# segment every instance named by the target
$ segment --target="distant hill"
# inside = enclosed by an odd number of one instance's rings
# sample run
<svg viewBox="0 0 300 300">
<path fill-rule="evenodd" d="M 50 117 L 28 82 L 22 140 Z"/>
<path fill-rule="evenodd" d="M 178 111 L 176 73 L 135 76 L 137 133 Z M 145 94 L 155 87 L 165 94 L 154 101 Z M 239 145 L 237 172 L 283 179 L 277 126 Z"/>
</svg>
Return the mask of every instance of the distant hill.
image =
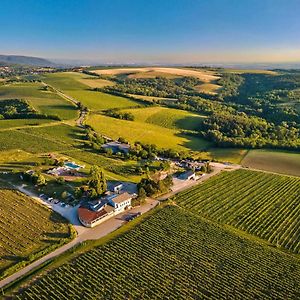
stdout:
<svg viewBox="0 0 300 300">
<path fill-rule="evenodd" d="M 52 67 L 56 66 L 56 64 L 46 59 L 35 57 L 26 56 L 8 55 L 0 55 L 0 65 L 7 65 L 18 64 L 32 66 L 48 67 Z"/>
</svg>

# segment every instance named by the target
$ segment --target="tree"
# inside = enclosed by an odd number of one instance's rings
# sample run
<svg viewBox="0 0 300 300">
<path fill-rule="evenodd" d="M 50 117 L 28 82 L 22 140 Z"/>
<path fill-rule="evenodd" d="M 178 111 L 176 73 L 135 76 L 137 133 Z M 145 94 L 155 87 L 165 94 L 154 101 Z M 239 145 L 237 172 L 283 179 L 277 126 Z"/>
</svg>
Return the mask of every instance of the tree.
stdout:
<svg viewBox="0 0 300 300">
<path fill-rule="evenodd" d="M 41 174 L 38 174 L 36 179 L 36 183 L 38 186 L 45 185 L 46 185 L 46 181 L 45 177 Z"/>
<path fill-rule="evenodd" d="M 90 188 L 95 190 L 97 196 L 101 195 L 106 191 L 107 187 L 107 185 L 105 177 L 103 172 L 101 168 L 95 165 L 91 167 L 90 174 L 90 178 L 88 183 Z"/>
</svg>

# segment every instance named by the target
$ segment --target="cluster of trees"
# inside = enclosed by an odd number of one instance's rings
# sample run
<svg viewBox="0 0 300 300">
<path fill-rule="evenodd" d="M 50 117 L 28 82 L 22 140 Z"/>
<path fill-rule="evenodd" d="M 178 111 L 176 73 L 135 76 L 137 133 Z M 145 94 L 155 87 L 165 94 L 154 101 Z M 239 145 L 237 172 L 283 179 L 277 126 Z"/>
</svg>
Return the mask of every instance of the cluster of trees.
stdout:
<svg viewBox="0 0 300 300">
<path fill-rule="evenodd" d="M 130 78 L 118 77 L 114 80 L 116 81 L 116 85 L 103 88 L 103 91 L 109 93 L 113 92 L 126 93 L 158 97 L 164 97 L 175 98 L 181 95 L 199 95 L 200 93 L 195 90 L 195 86 L 203 83 L 198 79 L 194 77 L 186 77 L 174 79 L 169 79 L 162 77 L 140 79 Z"/>
<path fill-rule="evenodd" d="M 165 179 L 157 181 L 152 180 L 154 179 L 148 178 L 143 178 L 138 185 L 138 195 L 141 199 L 147 196 L 152 197 L 150 196 L 155 196 L 168 192 L 173 184 L 173 180 L 171 175 L 168 175 Z"/>
<path fill-rule="evenodd" d="M 292 125 L 296 125 L 283 122 L 278 125 L 268 122 L 265 119 L 254 116 L 249 116 L 244 113 L 238 113 L 232 114 L 224 112 L 226 113 L 217 113 L 212 115 L 203 122 L 201 126 L 201 135 L 215 142 L 219 146 L 225 146 L 244 147 L 251 148 L 272 147 L 288 149 L 300 149 L 300 130 Z"/>
<path fill-rule="evenodd" d="M 122 112 L 116 109 L 111 109 L 113 110 L 109 110 L 105 111 L 105 114 L 111 117 L 124 120 L 134 121 L 134 115 L 132 113 L 128 112 Z"/>
<path fill-rule="evenodd" d="M 96 165 L 95 165 L 91 167 L 89 177 L 86 183 L 86 184 L 83 185 L 74 189 L 74 193 L 75 197 L 80 198 L 85 195 L 88 199 L 93 199 L 103 195 L 106 192 L 107 188 L 107 183 L 102 168 Z"/>
<path fill-rule="evenodd" d="M 23 172 L 21 176 L 22 176 L 23 180 L 24 180 L 38 186 L 45 186 L 47 183 L 45 177 L 39 172 Z"/>
<path fill-rule="evenodd" d="M 49 115 L 37 113 L 35 109 L 25 100 L 17 99 L 10 99 L 6 100 L 2 100 L 0 103 L 0 119 L 33 119 L 31 118 L 40 119 L 47 119 L 60 120 L 59 116 L 53 115 Z"/>
</svg>

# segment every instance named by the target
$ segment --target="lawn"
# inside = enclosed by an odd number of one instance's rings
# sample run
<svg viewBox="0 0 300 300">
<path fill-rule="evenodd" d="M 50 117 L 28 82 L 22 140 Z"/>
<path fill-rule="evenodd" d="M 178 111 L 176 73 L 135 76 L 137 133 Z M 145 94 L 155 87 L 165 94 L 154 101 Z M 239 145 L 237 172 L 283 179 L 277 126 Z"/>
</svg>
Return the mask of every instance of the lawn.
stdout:
<svg viewBox="0 0 300 300">
<path fill-rule="evenodd" d="M 0 278 L 9 274 L 33 260 L 67 242 L 70 238 L 70 228 L 66 221 L 57 214 L 43 206 L 31 198 L 24 195 L 19 192 L 12 190 L 0 189 L 0 209 L 1 213 L 0 226 L 0 238 L 1 242 L 0 253 Z"/>
<path fill-rule="evenodd" d="M 298 259 L 254 241 L 245 237 L 241 237 L 229 230 L 207 221 L 176 207 L 166 207 L 157 212 L 125 234 L 121 234 L 113 240 L 81 254 L 71 260 L 62 264 L 34 279 L 29 283 L 25 283 L 21 289 L 15 292 L 19 299 L 83 299 L 175 299 L 231 299 L 234 294 L 234 299 L 298 299 L 300 294 L 300 264 Z"/>
<path fill-rule="evenodd" d="M 81 102 L 91 110 L 103 110 L 115 108 L 122 108 L 135 106 L 138 104 L 133 101 L 126 98 L 107 94 L 90 90 L 89 84 L 83 84 L 84 78 L 88 78 L 88 75 L 72 72 L 66 72 L 64 73 L 58 73 L 48 74 L 44 76 L 43 80 L 47 83 L 62 91 L 66 94 Z M 94 80 L 92 75 L 89 80 Z"/>
<path fill-rule="evenodd" d="M 249 152 L 242 161 L 242 165 L 245 166 L 256 169 L 290 175 L 300 176 L 300 153 L 286 152 L 282 151 L 270 150 L 250 150 Z"/>
<path fill-rule="evenodd" d="M 150 144 L 155 144 L 160 148 L 171 148 L 177 150 L 199 150 L 207 148 L 210 144 L 209 142 L 199 137 L 189 135 L 181 133 L 180 130 L 165 128 L 154 124 L 136 121 L 129 121 L 117 119 L 101 115 L 92 115 L 87 119 L 87 124 L 91 125 L 95 130 L 102 134 L 115 139 L 122 137 L 133 143 L 134 142 L 139 141 Z"/>
<path fill-rule="evenodd" d="M 229 225 L 265 240 L 276 247 L 288 250 L 294 253 L 300 254 L 300 204 L 299 200 L 300 178 L 278 175 L 256 171 L 240 170 L 235 171 L 224 172 L 191 189 L 176 195 L 176 202 L 181 206 L 201 216 L 215 221 L 220 223 Z"/>
<path fill-rule="evenodd" d="M 0 86 L 0 99 L 11 99 L 16 98 L 21 99 L 25 99 L 39 112 L 43 114 L 53 115 L 57 115 L 62 119 L 72 119 L 77 118 L 78 112 L 75 106 L 71 103 L 62 98 L 53 92 L 49 91 L 42 90 L 43 86 L 41 83 L 34 83 L 26 82 L 24 83 L 17 83 L 9 84 L 4 86 Z"/>
</svg>

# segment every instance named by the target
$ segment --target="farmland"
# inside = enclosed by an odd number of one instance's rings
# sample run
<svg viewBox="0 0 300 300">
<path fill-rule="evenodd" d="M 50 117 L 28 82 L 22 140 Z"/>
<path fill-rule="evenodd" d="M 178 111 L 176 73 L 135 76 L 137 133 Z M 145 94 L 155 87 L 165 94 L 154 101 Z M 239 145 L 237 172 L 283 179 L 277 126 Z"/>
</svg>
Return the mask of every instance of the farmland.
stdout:
<svg viewBox="0 0 300 300">
<path fill-rule="evenodd" d="M 160 148 L 171 148 L 177 150 L 200 150 L 205 148 L 210 144 L 208 142 L 198 136 L 194 136 L 181 133 L 179 130 L 166 128 L 153 124 L 149 123 L 121 120 L 101 115 L 91 115 L 86 123 L 90 125 L 98 132 L 116 139 L 122 136 L 130 142 L 140 141 L 144 143 L 155 144 Z"/>
<path fill-rule="evenodd" d="M 256 169 L 284 174 L 291 175 L 300 176 L 300 154 L 293 152 L 287 152 L 271 150 L 250 150 L 243 160 L 242 163 L 244 166 Z"/>
<path fill-rule="evenodd" d="M 49 210 L 32 199 L 18 192 L 12 190 L 0 189 L 0 209 L 1 213 L 0 226 L 0 238 L 1 242 L 0 253 L 0 278 L 23 266 L 46 252 L 50 251 L 66 242 L 70 237 L 70 229 L 68 224 L 57 214 Z"/>
<path fill-rule="evenodd" d="M 297 299 L 300 294 L 299 282 L 300 274 L 300 264 L 298 259 L 247 238 L 238 236 L 233 232 L 175 207 L 165 207 L 128 232 L 107 243 L 92 249 L 55 268 L 17 291 L 18 299 L 151 299 L 227 299 L 233 295 L 238 299 L 253 299 L 257 298 L 272 299 Z"/>
<path fill-rule="evenodd" d="M 205 116 L 181 110 L 165 108 L 156 106 L 158 107 L 137 108 L 139 109 L 122 110 L 122 112 L 128 112 L 133 114 L 135 121 L 148 123 L 160 126 L 166 128 L 188 130 L 196 130 L 199 126 Z"/>
<path fill-rule="evenodd" d="M 142 76 L 142 78 L 147 78 L 147 73 L 158 72 L 161 76 L 161 73 L 169 75 L 168 78 L 170 75 L 177 76 L 192 76 L 197 78 L 204 82 L 210 82 L 219 78 L 214 72 L 205 70 L 197 70 L 177 68 L 159 67 L 152 67 L 148 68 L 129 68 L 115 69 L 111 69 L 93 70 L 94 73 L 102 75 L 107 75 L 130 74 L 136 74 L 136 76 Z M 155 76 L 150 76 L 151 79 Z M 141 72 L 144 75 L 140 75 Z"/>
<path fill-rule="evenodd" d="M 43 78 L 44 81 L 49 84 L 62 91 L 66 94 L 81 102 L 85 106 L 92 110 L 102 110 L 116 108 L 123 108 L 127 107 L 136 106 L 137 103 L 124 97 L 120 97 L 107 94 L 90 90 L 91 83 L 83 84 L 84 80 L 88 76 L 77 73 L 67 72 L 65 73 L 58 73 L 45 75 Z M 91 80 L 95 77 L 91 76 Z"/>
<path fill-rule="evenodd" d="M 52 115 L 56 115 L 62 119 L 71 119 L 76 118 L 77 114 L 76 107 L 71 103 L 62 98 L 51 91 L 43 90 L 44 86 L 40 83 L 24 82 L 14 83 L 5 85 L 0 87 L 0 99 L 12 99 L 16 98 L 25 99 L 39 112 L 43 114 Z"/>
<path fill-rule="evenodd" d="M 298 200 L 300 185 L 300 178 L 283 176 L 253 171 L 241 170 L 231 172 L 225 172 L 188 191 L 183 192 L 176 197 L 176 202 L 181 206 L 193 212 L 205 217 L 223 224 L 227 224 L 244 231 L 257 236 L 280 248 L 288 250 L 295 253 L 300 253 L 300 240 L 299 236 L 300 224 L 300 204 Z"/>
</svg>

